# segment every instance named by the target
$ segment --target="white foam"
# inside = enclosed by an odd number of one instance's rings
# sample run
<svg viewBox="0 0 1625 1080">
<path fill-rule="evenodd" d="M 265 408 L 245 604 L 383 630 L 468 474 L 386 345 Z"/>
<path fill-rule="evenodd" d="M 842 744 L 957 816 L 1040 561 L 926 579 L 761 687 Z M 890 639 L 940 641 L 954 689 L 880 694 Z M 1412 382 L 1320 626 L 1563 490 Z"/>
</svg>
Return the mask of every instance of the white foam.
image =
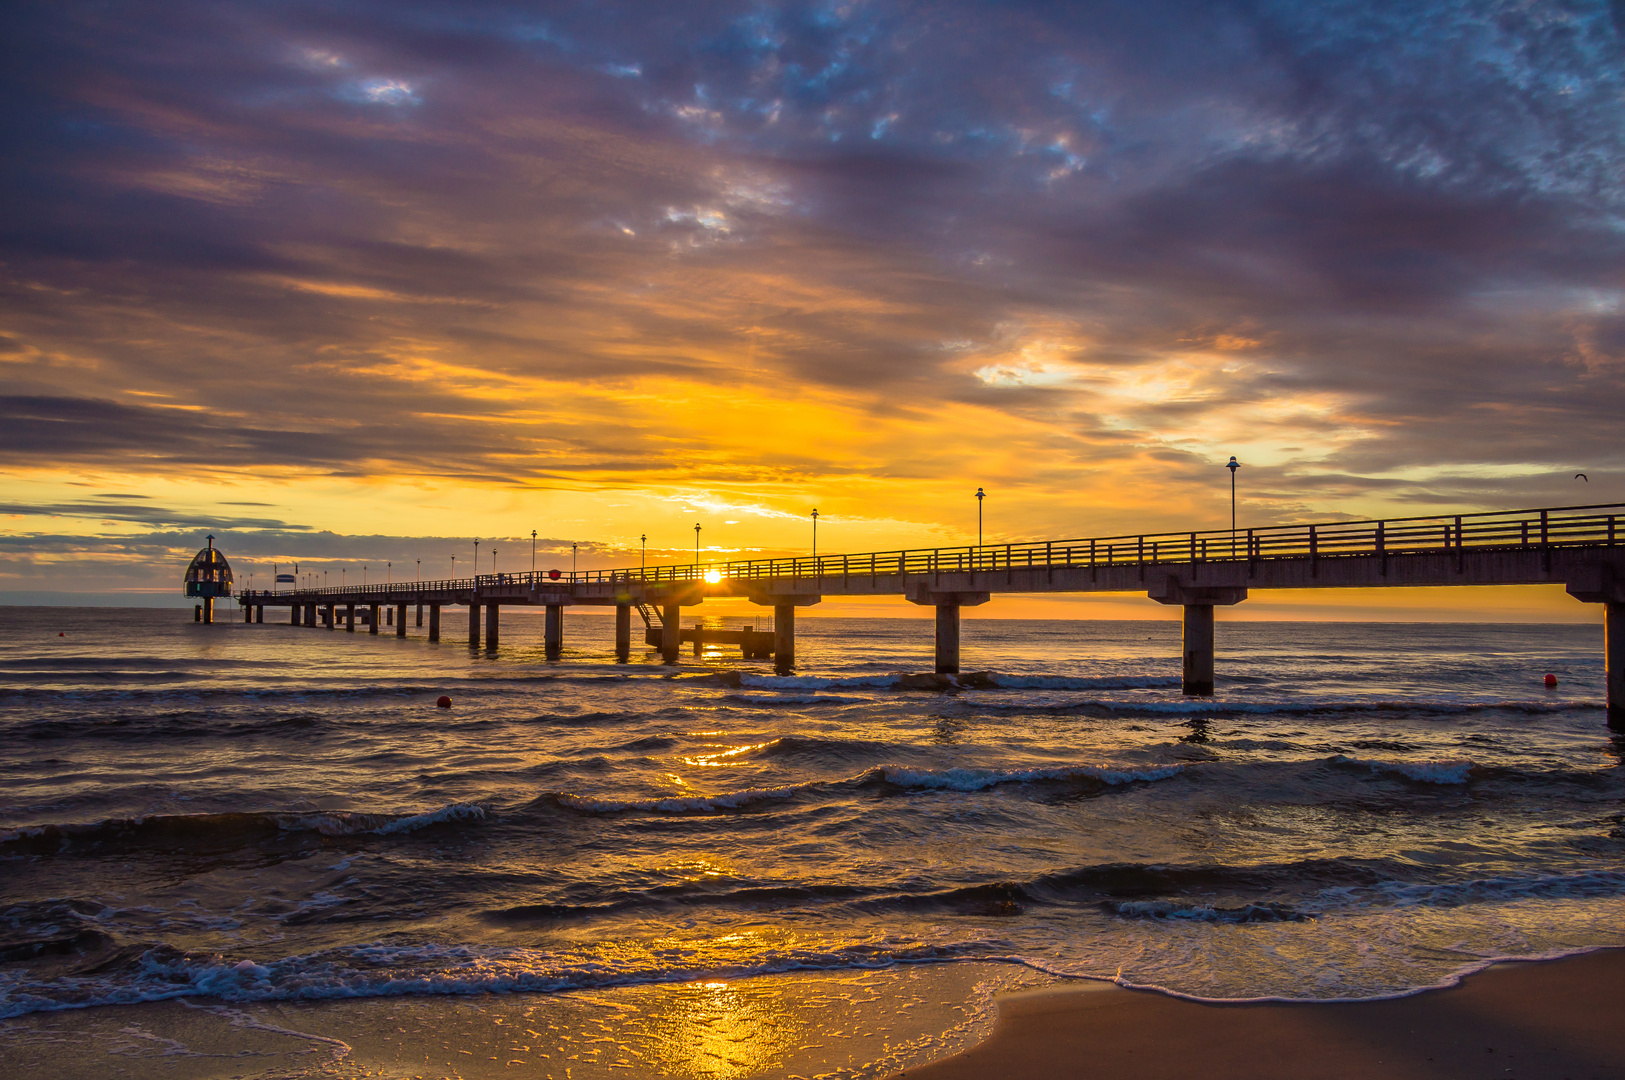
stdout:
<svg viewBox="0 0 1625 1080">
<path fill-rule="evenodd" d="M 454 803 L 429 811 L 407 815 L 374 814 L 342 811 L 299 814 L 278 814 L 277 819 L 279 826 L 290 831 L 309 830 L 328 836 L 342 836 L 366 834 L 387 835 L 407 833 L 435 824 L 464 820 L 483 820 L 488 815 L 485 806 L 469 803 Z"/>
<path fill-rule="evenodd" d="M 810 783 L 768 788 L 752 788 L 710 795 L 676 796 L 648 799 L 617 799 L 561 793 L 557 798 L 560 804 L 575 809 L 599 813 L 634 811 L 673 813 L 686 813 L 733 809 L 763 801 L 788 799 L 799 793 L 817 785 Z"/>
<path fill-rule="evenodd" d="M 1000 784 L 1051 780 L 1090 779 L 1110 785 L 1167 779 L 1183 771 L 1184 765 L 1171 764 L 1138 768 L 1111 767 L 1092 765 L 1065 765 L 1006 770 L 959 768 L 940 770 L 919 769 L 893 765 L 882 766 L 877 771 L 888 782 L 902 787 L 953 790 L 967 792 L 981 790 Z"/>
<path fill-rule="evenodd" d="M 1336 755 L 1327 760 L 1333 764 L 1369 768 L 1373 774 L 1395 774 L 1416 782 L 1444 785 L 1456 785 L 1468 783 L 1476 763 L 1466 759 L 1430 760 L 1416 761 L 1354 758 L 1343 755 Z"/>
</svg>

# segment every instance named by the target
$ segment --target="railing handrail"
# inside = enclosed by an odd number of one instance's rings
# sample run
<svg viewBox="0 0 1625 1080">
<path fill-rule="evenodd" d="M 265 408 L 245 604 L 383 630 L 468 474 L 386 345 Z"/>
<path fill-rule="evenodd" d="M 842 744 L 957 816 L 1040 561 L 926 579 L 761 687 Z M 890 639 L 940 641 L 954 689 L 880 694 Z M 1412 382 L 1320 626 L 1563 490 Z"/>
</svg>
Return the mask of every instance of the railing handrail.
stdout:
<svg viewBox="0 0 1625 1080">
<path fill-rule="evenodd" d="M 1625 504 L 1589 504 L 1567 506 L 1380 519 L 1348 519 L 1277 525 L 1145 533 L 911 549 L 575 571 L 535 571 L 481 575 L 470 578 L 343 586 L 285 592 L 247 589 L 238 596 L 332 597 L 389 596 L 473 591 L 510 586 L 567 588 L 578 584 L 692 582 L 715 570 L 722 580 L 793 578 L 1019 569 L 1080 565 L 1075 555 L 1087 548 L 1087 566 L 1148 563 L 1237 561 L 1279 557 L 1379 554 L 1495 547 L 1544 548 L 1615 542 L 1616 519 L 1625 517 Z M 1607 515 L 1575 516 L 1590 511 L 1616 511 Z M 1040 551 L 1046 556 L 1042 563 L 1030 557 Z"/>
</svg>

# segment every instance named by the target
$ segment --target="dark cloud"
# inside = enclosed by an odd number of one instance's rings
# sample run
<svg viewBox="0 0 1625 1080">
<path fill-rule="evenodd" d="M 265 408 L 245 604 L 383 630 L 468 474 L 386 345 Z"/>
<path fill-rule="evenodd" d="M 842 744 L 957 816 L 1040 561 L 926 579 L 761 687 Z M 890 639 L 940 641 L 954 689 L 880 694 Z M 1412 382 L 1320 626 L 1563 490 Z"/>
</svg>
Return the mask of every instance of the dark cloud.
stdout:
<svg viewBox="0 0 1625 1080">
<path fill-rule="evenodd" d="M 1301 458 L 1279 469 L 1282 503 L 1405 467 L 1523 466 L 1522 479 L 1407 487 L 1394 497 L 1511 499 L 1560 464 L 1625 469 L 1611 420 L 1625 403 L 1624 94 L 1618 2 L 1132 3 L 1128 4 L 596 4 L 524 9 L 502 4 L 12 3 L 0 17 L 0 293 L 9 396 L 0 401 L 0 457 L 11 465 L 435 474 L 486 482 L 737 474 L 755 463 L 710 464 L 622 392 L 642 378 L 756 391 L 789 386 L 842 395 L 877 419 L 964 403 L 1025 419 L 1065 416 L 1073 440 L 1050 448 L 1070 465 L 1134 445 L 1173 462 L 1194 451 L 1166 445 L 1225 413 L 1303 400 Z M 1235 369 L 1191 394 L 1112 399 L 1110 382 L 1193 349 Z M 1017 365 L 1035 341 L 1100 384 L 1002 385 L 960 356 Z"/>
</svg>

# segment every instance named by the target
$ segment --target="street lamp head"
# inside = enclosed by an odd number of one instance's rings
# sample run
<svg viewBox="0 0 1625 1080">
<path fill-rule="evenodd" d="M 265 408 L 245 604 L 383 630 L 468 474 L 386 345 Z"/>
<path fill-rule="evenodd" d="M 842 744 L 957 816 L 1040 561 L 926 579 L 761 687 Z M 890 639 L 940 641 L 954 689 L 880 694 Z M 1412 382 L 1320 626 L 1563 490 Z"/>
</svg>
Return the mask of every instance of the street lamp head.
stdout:
<svg viewBox="0 0 1625 1080">
<path fill-rule="evenodd" d="M 1233 454 L 1225 467 L 1229 469 L 1233 472 L 1241 467 L 1236 457 Z"/>
<path fill-rule="evenodd" d="M 979 487 L 975 495 L 978 500 L 984 499 L 986 497 L 983 488 Z"/>
</svg>

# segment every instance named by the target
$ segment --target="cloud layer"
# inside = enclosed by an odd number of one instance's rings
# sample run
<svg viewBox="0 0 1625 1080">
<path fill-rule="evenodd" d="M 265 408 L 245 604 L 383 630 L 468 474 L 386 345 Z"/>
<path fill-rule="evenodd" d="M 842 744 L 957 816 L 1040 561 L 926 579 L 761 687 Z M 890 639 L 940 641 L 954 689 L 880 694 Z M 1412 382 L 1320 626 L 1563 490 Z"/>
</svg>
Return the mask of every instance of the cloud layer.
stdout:
<svg viewBox="0 0 1625 1080">
<path fill-rule="evenodd" d="M 654 520 L 676 547 L 695 503 L 766 506 L 798 518 L 814 503 L 853 523 L 849 541 L 891 547 L 964 535 L 963 489 L 982 483 L 1009 500 L 1001 533 L 1036 535 L 1211 524 L 1228 513 L 1219 462 L 1240 455 L 1252 520 L 1625 499 L 1625 146 L 1625 13 L 1607 2 L 1143 3 L 1130 4 L 588 4 L 537 9 L 482 3 L 15 3 L 0 14 L 0 372 L 0 448 L 15 543 L 53 551 L 35 518 L 79 504 L 80 488 L 200 485 L 184 517 L 227 522 L 230 501 L 271 502 L 295 533 L 316 535 L 332 512 L 309 489 L 535 492 L 576 537 L 624 547 Z M 529 533 L 521 505 L 492 495 L 515 519 L 469 523 L 468 532 Z M 78 533 L 108 535 L 93 507 L 67 515 Z M 405 535 L 444 536 L 443 520 L 399 520 Z"/>
</svg>

